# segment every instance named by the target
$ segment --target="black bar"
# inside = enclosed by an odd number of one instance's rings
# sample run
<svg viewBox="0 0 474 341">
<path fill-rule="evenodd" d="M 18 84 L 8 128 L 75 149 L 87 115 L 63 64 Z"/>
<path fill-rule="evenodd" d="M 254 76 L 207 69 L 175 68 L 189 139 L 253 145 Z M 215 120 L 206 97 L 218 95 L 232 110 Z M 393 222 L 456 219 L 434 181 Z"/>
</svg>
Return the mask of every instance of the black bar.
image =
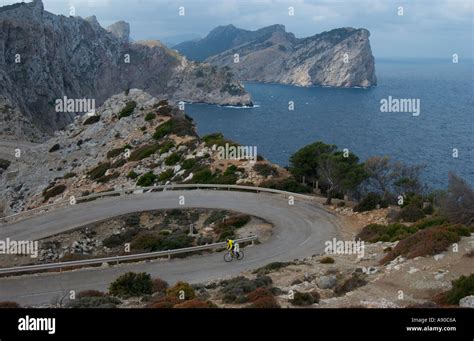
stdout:
<svg viewBox="0 0 474 341">
<path fill-rule="evenodd" d="M 254 339 L 259 334 L 267 340 L 274 338 L 278 340 L 312 340 L 323 339 L 346 340 L 404 340 L 408 339 L 423 340 L 474 340 L 474 309 L 276 309 L 270 310 L 248 309 L 90 309 L 0 309 L 0 341 L 31 339 L 73 339 L 79 335 L 83 339 L 121 340 L 128 336 L 132 341 L 140 338 L 151 339 L 180 340 L 184 337 Z M 55 334 L 50 334 L 46 331 L 18 331 L 19 319 L 27 316 L 38 318 L 55 318 Z M 408 331 L 407 327 L 431 328 L 436 327 L 455 327 L 456 331 Z"/>
</svg>

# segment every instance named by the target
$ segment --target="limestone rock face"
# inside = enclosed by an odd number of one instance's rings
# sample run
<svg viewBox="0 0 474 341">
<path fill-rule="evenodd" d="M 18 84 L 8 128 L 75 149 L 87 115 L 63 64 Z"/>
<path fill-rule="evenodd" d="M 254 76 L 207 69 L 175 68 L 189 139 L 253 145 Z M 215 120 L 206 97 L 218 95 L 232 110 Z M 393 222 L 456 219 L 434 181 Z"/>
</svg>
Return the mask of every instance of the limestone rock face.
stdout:
<svg viewBox="0 0 474 341">
<path fill-rule="evenodd" d="M 106 28 L 111 33 L 116 37 L 121 40 L 125 42 L 129 42 L 130 30 L 130 26 L 127 22 L 123 21 L 119 21 L 115 23 Z"/>
<path fill-rule="evenodd" d="M 225 71 L 215 67 L 190 61 L 159 43 L 129 43 L 129 24 L 120 21 L 107 29 L 102 28 L 95 17 L 86 18 L 58 16 L 44 10 L 41 0 L 28 3 L 19 3 L 0 8 L 0 108 L 4 108 L 0 113 L 0 135 L 33 140 L 44 140 L 55 131 L 68 125 L 78 113 L 70 112 L 55 112 L 55 101 L 66 96 L 72 99 L 94 99 L 97 107 L 110 96 L 130 88 L 142 88 L 154 96 L 166 97 L 172 102 L 182 101 L 201 102 L 225 105 L 251 105 L 250 97 L 241 84 Z"/>
<path fill-rule="evenodd" d="M 463 298 L 459 301 L 459 306 L 465 308 L 474 308 L 474 295 L 470 295 Z"/>
<path fill-rule="evenodd" d="M 305 38 L 296 38 L 292 33 L 288 33 L 283 25 L 274 25 L 255 31 L 240 30 L 231 25 L 223 27 L 219 27 L 214 30 L 206 37 L 200 40 L 180 44 L 174 47 L 189 58 L 194 58 L 198 60 L 204 58 L 206 62 L 222 67 L 228 67 L 241 81 L 274 82 L 303 86 L 364 87 L 376 85 L 375 67 L 369 39 L 370 33 L 367 29 L 340 28 Z M 236 53 L 239 59 L 235 62 Z"/>
</svg>

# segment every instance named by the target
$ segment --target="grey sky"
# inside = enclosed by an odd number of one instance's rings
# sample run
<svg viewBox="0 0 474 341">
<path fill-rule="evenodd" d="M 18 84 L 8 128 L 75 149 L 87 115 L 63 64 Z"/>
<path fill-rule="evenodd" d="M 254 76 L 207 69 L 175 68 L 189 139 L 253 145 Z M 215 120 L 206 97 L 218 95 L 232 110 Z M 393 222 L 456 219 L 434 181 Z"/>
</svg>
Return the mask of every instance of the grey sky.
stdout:
<svg viewBox="0 0 474 341">
<path fill-rule="evenodd" d="M 308 36 L 330 29 L 349 26 L 367 28 L 371 33 L 371 40 L 374 56 L 380 58 L 421 57 L 450 58 L 453 53 L 459 54 L 460 58 L 473 58 L 473 0 L 414 0 L 406 1 L 384 0 L 333 0 L 311 1 L 242 0 L 172 1 L 150 0 L 43 0 L 46 10 L 56 14 L 69 15 L 70 6 L 74 6 L 77 15 L 84 17 L 95 14 L 102 25 L 106 26 L 118 20 L 124 20 L 130 23 L 132 38 L 136 40 L 154 38 L 165 40 L 173 40 L 178 36 L 205 36 L 210 30 L 219 25 L 233 24 L 238 27 L 252 30 L 272 24 L 283 24 L 298 37 Z M 178 10 L 181 5 L 185 7 L 185 16 L 178 16 Z M 290 17 L 287 10 L 290 6 L 294 7 L 295 15 Z M 399 6 L 403 6 L 404 15 L 400 17 L 397 13 Z M 0 4 L 7 4 L 17 2 L 10 0 L 0 0 Z"/>
</svg>

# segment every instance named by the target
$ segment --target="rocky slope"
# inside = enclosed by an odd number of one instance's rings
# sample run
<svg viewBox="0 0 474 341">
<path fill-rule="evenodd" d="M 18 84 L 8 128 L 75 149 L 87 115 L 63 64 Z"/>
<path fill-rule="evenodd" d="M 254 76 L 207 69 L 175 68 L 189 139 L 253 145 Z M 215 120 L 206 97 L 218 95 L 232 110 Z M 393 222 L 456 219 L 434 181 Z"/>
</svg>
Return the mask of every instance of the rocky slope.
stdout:
<svg viewBox="0 0 474 341">
<path fill-rule="evenodd" d="M 60 113 L 55 111 L 55 100 L 66 96 L 72 99 L 94 99 L 97 107 L 112 95 L 133 87 L 143 89 L 154 95 L 165 96 L 172 101 L 186 101 L 236 105 L 251 104 L 249 96 L 238 82 L 226 72 L 217 68 L 189 61 L 173 51 L 158 43 L 153 44 L 131 43 L 129 39 L 129 24 L 120 21 L 106 29 L 102 28 L 95 17 L 86 18 L 58 16 L 45 11 L 41 0 L 30 3 L 20 3 L 0 8 L 0 112 L 0 135 L 40 140 L 71 122 L 76 112 Z"/>
<path fill-rule="evenodd" d="M 231 72 L 243 81 L 274 82 L 304 86 L 312 85 L 342 87 L 367 87 L 376 85 L 374 58 L 372 54 L 369 39 L 370 33 L 367 29 L 340 28 L 305 38 L 296 38 L 293 33 L 286 32 L 284 25 L 274 25 L 255 31 L 242 30 L 231 25 L 223 27 L 218 27 L 201 40 L 183 43 L 173 47 L 191 59 L 204 60 L 214 65 L 230 68 Z M 234 54 L 239 54 L 239 63 L 234 63 Z"/>
<path fill-rule="evenodd" d="M 274 31 L 285 29 L 283 25 L 273 25 L 254 31 L 246 30 L 238 28 L 233 25 L 228 25 L 226 26 L 219 26 L 214 29 L 204 38 L 190 41 L 183 42 L 172 47 L 188 58 L 197 61 L 203 61 L 207 58 L 218 54 L 238 46 L 244 44 L 261 39 L 262 40 L 268 39 Z"/>
<path fill-rule="evenodd" d="M 4 160 L 0 159 L 0 203 L 5 215 L 75 196 L 78 200 L 81 196 L 107 190 L 172 183 L 193 183 L 258 184 L 267 179 L 289 176 L 285 170 L 272 165 L 272 175 L 262 175 L 254 169 L 255 165 L 269 164 L 263 160 L 254 163 L 244 160 L 221 160 L 216 145 L 216 137 L 211 141 L 197 136 L 193 122 L 185 113 L 163 99 L 156 98 L 141 90 L 132 89 L 113 96 L 96 110 L 96 115 L 77 116 L 73 122 L 44 143 L 31 145 L 7 144 L 3 155 L 9 155 L 10 164 L 2 167 Z M 22 150 L 22 156 L 15 160 L 12 156 L 17 147 Z"/>
</svg>

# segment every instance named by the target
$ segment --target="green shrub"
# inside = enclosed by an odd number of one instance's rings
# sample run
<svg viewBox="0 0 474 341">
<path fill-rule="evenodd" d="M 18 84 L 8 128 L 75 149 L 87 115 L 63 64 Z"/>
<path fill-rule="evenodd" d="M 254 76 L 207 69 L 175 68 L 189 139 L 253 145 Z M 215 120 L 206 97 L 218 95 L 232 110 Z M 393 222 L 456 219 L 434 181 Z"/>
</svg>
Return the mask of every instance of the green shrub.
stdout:
<svg viewBox="0 0 474 341">
<path fill-rule="evenodd" d="M 120 158 L 122 159 L 119 159 L 112 163 L 110 166 L 111 169 L 115 169 L 121 167 L 127 163 L 127 162 L 124 158 Z"/>
<path fill-rule="evenodd" d="M 462 276 L 457 279 L 452 281 L 452 287 L 445 295 L 447 303 L 458 305 L 459 304 L 459 300 L 467 296 L 474 295 L 474 274 L 467 276 Z"/>
<path fill-rule="evenodd" d="M 335 261 L 332 257 L 326 256 L 328 257 L 323 257 L 320 261 L 321 264 L 331 264 L 335 263 Z"/>
<path fill-rule="evenodd" d="M 372 210 L 377 208 L 378 204 L 380 208 L 384 208 L 388 207 L 388 202 L 383 200 L 381 196 L 380 195 L 376 193 L 370 192 L 354 207 L 354 211 L 357 212 L 363 212 Z"/>
<path fill-rule="evenodd" d="M 213 183 L 220 184 L 235 184 L 238 179 L 239 178 L 235 175 L 234 174 L 230 175 L 222 175 L 215 177 L 214 178 Z"/>
<path fill-rule="evenodd" d="M 437 217 L 426 218 L 419 221 L 413 226 L 418 229 L 423 229 L 434 226 L 439 226 L 447 223 L 447 219 L 445 217 L 439 216 L 435 216 Z"/>
<path fill-rule="evenodd" d="M 250 306 L 251 308 L 268 309 L 280 308 L 280 306 L 274 297 L 270 296 L 268 297 L 263 297 L 257 300 Z"/>
<path fill-rule="evenodd" d="M 404 207 L 400 210 L 399 217 L 404 220 L 402 221 L 409 222 L 415 222 L 425 217 L 425 215 L 422 210 L 419 206 L 414 204 L 411 204 Z"/>
<path fill-rule="evenodd" d="M 228 304 L 234 303 L 237 299 L 237 296 L 235 294 L 229 293 L 227 293 L 223 295 L 222 300 L 223 303 Z"/>
<path fill-rule="evenodd" d="M 185 159 L 182 163 L 182 165 L 183 169 L 188 170 L 195 166 L 197 162 L 198 161 L 194 158 L 188 158 L 190 159 Z"/>
<path fill-rule="evenodd" d="M 214 145 L 220 146 L 224 146 L 228 144 L 232 146 L 238 146 L 238 144 L 230 140 L 224 138 L 224 135 L 221 133 L 212 133 L 206 135 L 202 137 L 202 141 L 205 142 L 206 146 L 210 147 Z"/>
<path fill-rule="evenodd" d="M 72 308 L 76 309 L 87 308 L 87 309 L 94 308 L 114 308 L 122 302 L 115 297 L 109 296 L 94 296 L 92 297 L 83 297 L 70 301 L 66 304 L 66 308 Z"/>
<path fill-rule="evenodd" d="M 338 285 L 334 290 L 335 294 L 339 296 L 343 295 L 358 288 L 367 284 L 367 282 L 365 278 L 365 276 L 355 273 L 341 284 Z"/>
<path fill-rule="evenodd" d="M 153 136 L 154 139 L 159 139 L 171 133 L 172 131 L 172 122 L 173 121 L 169 120 L 157 127 Z"/>
<path fill-rule="evenodd" d="M 140 175 L 138 174 L 132 170 L 127 174 L 127 178 L 131 179 L 135 179 Z"/>
<path fill-rule="evenodd" d="M 107 171 L 110 167 L 111 166 L 110 162 L 104 162 L 106 163 L 101 163 L 97 166 L 91 170 L 87 173 L 89 177 L 93 180 L 96 180 L 104 176 Z"/>
<path fill-rule="evenodd" d="M 146 187 L 153 185 L 157 178 L 155 174 L 152 172 L 147 172 L 139 178 L 136 184 L 137 186 Z"/>
<path fill-rule="evenodd" d="M 61 184 L 48 189 L 47 188 L 44 192 L 43 190 L 43 197 L 45 202 L 51 198 L 61 194 L 66 190 L 66 186 L 62 184 Z"/>
<path fill-rule="evenodd" d="M 219 291 L 223 294 L 231 294 L 235 296 L 235 298 L 240 295 L 247 294 L 258 288 L 254 281 L 242 276 L 240 276 L 235 278 L 222 282 L 223 286 Z"/>
<path fill-rule="evenodd" d="M 174 173 L 173 169 L 168 169 L 159 174 L 158 179 L 158 181 L 163 182 L 170 180 L 173 177 Z"/>
<path fill-rule="evenodd" d="M 170 116 L 172 111 L 172 108 L 167 105 L 164 105 L 157 109 L 157 111 L 158 113 L 163 116 Z"/>
<path fill-rule="evenodd" d="M 98 115 L 92 115 L 94 116 L 90 116 L 84 121 L 83 125 L 90 125 L 96 123 L 100 121 L 100 116 Z"/>
<path fill-rule="evenodd" d="M 410 205 L 415 206 L 421 209 L 423 202 L 423 200 L 421 196 L 415 193 L 409 192 L 411 193 L 407 193 L 403 201 L 403 203 L 402 207 L 408 206 Z"/>
<path fill-rule="evenodd" d="M 165 164 L 169 166 L 174 165 L 179 162 L 181 158 L 179 154 L 175 152 L 175 153 L 170 154 L 165 160 Z"/>
<path fill-rule="evenodd" d="M 160 278 L 154 278 L 152 281 L 152 292 L 155 293 L 165 293 L 169 285 L 167 282 Z"/>
<path fill-rule="evenodd" d="M 14 309 L 22 307 L 16 302 L 12 301 L 11 301 L 0 301 L 0 309 Z"/>
<path fill-rule="evenodd" d="M 165 100 L 161 100 L 157 103 L 157 107 L 164 106 L 168 106 L 168 102 L 165 98 Z"/>
<path fill-rule="evenodd" d="M 285 191 L 297 193 L 309 193 L 312 191 L 311 188 L 305 185 L 299 183 L 293 178 L 287 178 L 285 179 L 277 180 L 271 179 L 273 180 L 268 180 L 261 183 L 260 186 L 261 187 L 280 190 Z"/>
<path fill-rule="evenodd" d="M 426 215 L 432 215 L 434 212 L 434 208 L 432 204 L 428 204 L 427 206 L 422 209 L 423 213 Z"/>
<path fill-rule="evenodd" d="M 206 146 L 210 146 L 209 147 L 215 144 L 217 145 L 221 145 L 225 144 L 225 140 L 223 134 L 221 133 L 212 133 L 202 137 L 202 140 L 205 142 Z"/>
<path fill-rule="evenodd" d="M 210 301 L 206 301 L 199 299 L 193 299 L 191 300 L 187 300 L 174 306 L 174 308 L 196 309 L 214 308 L 218 308 L 215 304 Z"/>
<path fill-rule="evenodd" d="M 128 102 L 127 102 L 124 108 L 119 112 L 118 117 L 119 119 L 130 116 L 133 112 L 134 111 L 137 104 L 135 101 L 130 101 Z"/>
<path fill-rule="evenodd" d="M 130 155 L 129 160 L 132 161 L 138 161 L 148 157 L 152 155 L 157 152 L 160 148 L 160 144 L 150 144 L 141 147 L 133 151 Z"/>
<path fill-rule="evenodd" d="M 184 248 L 189 247 L 193 245 L 194 238 L 188 235 L 181 231 L 176 231 L 170 234 L 165 234 L 161 233 L 157 235 L 150 233 L 142 234 L 133 239 L 131 243 L 132 249 L 137 250 L 143 250 L 151 252 L 156 251 L 170 250 Z"/>
<path fill-rule="evenodd" d="M 114 158 L 122 154 L 124 150 L 124 148 L 116 148 L 107 152 L 107 158 Z"/>
<path fill-rule="evenodd" d="M 154 300 L 149 304 L 146 306 L 149 308 L 164 309 L 168 309 L 172 308 L 180 302 L 176 297 L 166 296 L 162 297 L 160 297 L 156 299 L 152 299 Z"/>
<path fill-rule="evenodd" d="M 172 117 L 171 119 L 163 123 L 156 128 L 153 138 L 157 140 L 169 134 L 174 134 L 178 136 L 194 136 L 196 135 L 193 124 L 188 120 L 184 118 L 176 117 Z"/>
<path fill-rule="evenodd" d="M 370 224 L 366 226 L 356 235 L 355 239 L 358 240 L 359 239 L 367 242 L 374 243 L 380 241 L 391 242 L 403 239 L 418 231 L 417 225 L 409 227 L 402 224 L 397 223 L 395 224 L 386 225 L 374 224 Z"/>
<path fill-rule="evenodd" d="M 207 167 L 206 167 L 202 169 L 193 174 L 193 178 L 190 181 L 190 183 L 201 183 L 203 184 L 212 183 L 215 178 L 213 174 L 209 168 Z"/>
<path fill-rule="evenodd" d="M 167 289 L 167 295 L 169 296 L 179 298 L 177 299 L 182 300 L 183 298 L 182 294 L 184 294 L 184 300 L 191 300 L 195 298 L 195 292 L 191 285 L 189 283 L 185 282 L 179 281 L 172 287 Z"/>
<path fill-rule="evenodd" d="M 283 268 L 294 264 L 294 262 L 273 262 L 268 264 L 253 271 L 254 274 L 263 274 L 261 275 L 267 274 L 272 272 L 277 271 Z"/>
<path fill-rule="evenodd" d="M 224 210 L 214 210 L 216 211 L 212 211 L 210 215 L 208 216 L 204 222 L 204 225 L 209 225 L 213 223 L 220 222 L 229 214 L 229 212 Z"/>
<path fill-rule="evenodd" d="M 153 283 L 149 274 L 143 272 L 141 273 L 128 272 L 118 278 L 110 284 L 109 291 L 111 295 L 121 297 L 135 297 L 152 294 Z"/>
<path fill-rule="evenodd" d="M 228 280 L 224 280 L 220 282 L 221 288 L 219 292 L 225 296 L 228 295 L 227 299 L 234 297 L 232 302 L 227 303 L 232 303 L 237 297 L 244 296 L 252 292 L 258 288 L 264 287 L 268 287 L 272 282 L 271 278 L 267 276 L 262 276 L 258 275 L 253 281 L 245 277 L 241 276 L 236 277 Z"/>
<path fill-rule="evenodd" d="M 132 250 L 137 250 L 149 252 L 159 251 L 160 237 L 150 233 L 146 233 L 148 234 L 142 234 L 138 236 L 132 241 L 131 246 Z"/>
<path fill-rule="evenodd" d="M 115 234 L 108 237 L 103 240 L 103 245 L 106 247 L 110 248 L 114 248 L 119 246 L 123 246 L 124 244 L 129 242 L 138 234 L 139 230 L 136 228 L 132 228 L 130 229 L 126 229 L 125 232 L 119 234 Z"/>
<path fill-rule="evenodd" d="M 267 297 L 273 297 L 273 294 L 269 289 L 260 287 L 262 288 L 258 288 L 248 294 L 247 295 L 247 300 L 250 302 L 254 302 L 262 298 Z"/>
<path fill-rule="evenodd" d="M 82 291 L 77 294 L 77 298 L 90 297 L 101 297 L 105 296 L 105 293 L 101 292 L 102 291 L 92 290 L 84 290 L 86 291 Z"/>
<path fill-rule="evenodd" d="M 291 304 L 298 306 L 309 306 L 320 301 L 315 301 L 314 296 L 310 293 L 295 292 L 292 300 L 290 300 Z"/>
<path fill-rule="evenodd" d="M 225 224 L 233 226 L 236 228 L 240 228 L 244 226 L 251 220 L 251 216 L 250 215 L 242 214 L 238 214 L 230 217 L 225 220 Z"/>
<path fill-rule="evenodd" d="M 267 177 L 271 175 L 273 176 L 277 176 L 278 175 L 278 171 L 276 167 L 265 163 L 258 163 L 254 165 L 253 170 L 257 172 L 257 174 Z"/>
<path fill-rule="evenodd" d="M 144 120 L 147 121 L 151 121 L 155 119 L 156 118 L 156 114 L 152 112 L 150 112 L 146 114 Z"/>
<path fill-rule="evenodd" d="M 130 214 L 123 216 L 123 220 L 127 227 L 135 227 L 139 226 L 140 222 L 140 216 L 137 214 L 133 214 L 135 213 L 131 214 Z"/>
<path fill-rule="evenodd" d="M 194 238 L 188 235 L 181 231 L 176 232 L 166 236 L 162 236 L 160 240 L 159 246 L 159 250 L 170 250 L 189 247 L 192 246 L 192 241 L 193 243 Z"/>
<path fill-rule="evenodd" d="M 444 225 L 440 226 L 436 226 L 417 231 L 417 232 L 400 241 L 379 263 L 384 264 L 394 259 L 400 255 L 402 255 L 408 258 L 413 258 L 421 256 L 432 255 L 438 254 L 444 251 L 454 243 L 458 242 L 461 236 L 465 236 L 470 235 L 470 230 L 462 225 Z"/>
<path fill-rule="evenodd" d="M 233 226 L 229 226 L 225 225 L 224 227 L 220 229 L 219 235 L 218 237 L 218 241 L 221 242 L 225 241 L 227 239 L 235 239 L 235 229 Z"/>
<path fill-rule="evenodd" d="M 225 85 L 221 87 L 220 91 L 222 92 L 226 92 L 233 96 L 240 96 L 245 94 L 245 90 L 240 86 L 236 84 L 225 84 Z"/>
<path fill-rule="evenodd" d="M 167 153 L 170 149 L 174 147 L 175 145 L 174 141 L 170 140 L 162 144 L 160 148 L 160 154 Z"/>
<path fill-rule="evenodd" d="M 226 170 L 223 174 L 224 175 L 235 175 L 235 173 L 240 169 L 235 166 L 235 165 L 232 164 L 228 166 Z"/>
<path fill-rule="evenodd" d="M 111 180 L 119 177 L 120 175 L 121 174 L 117 172 L 113 172 L 108 175 L 105 175 L 95 180 L 99 183 L 105 183 Z"/>
<path fill-rule="evenodd" d="M 72 178 L 77 176 L 77 174 L 73 172 L 70 172 L 66 173 L 63 177 L 63 179 L 67 179 Z"/>
<path fill-rule="evenodd" d="M 9 160 L 1 159 L 0 160 L 0 169 L 5 170 L 10 166 L 11 162 Z"/>
</svg>

